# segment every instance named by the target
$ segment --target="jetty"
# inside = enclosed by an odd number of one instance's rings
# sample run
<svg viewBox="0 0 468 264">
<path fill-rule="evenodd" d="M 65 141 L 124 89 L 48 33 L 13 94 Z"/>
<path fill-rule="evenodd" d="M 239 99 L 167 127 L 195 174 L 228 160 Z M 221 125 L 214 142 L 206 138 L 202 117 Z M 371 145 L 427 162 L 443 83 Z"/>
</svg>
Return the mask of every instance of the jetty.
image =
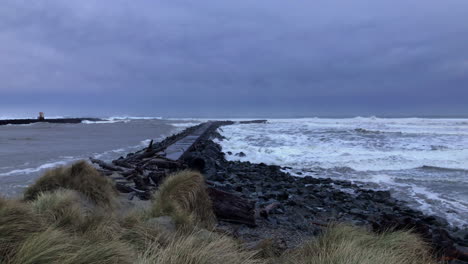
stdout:
<svg viewBox="0 0 468 264">
<path fill-rule="evenodd" d="M 21 125 L 39 123 L 43 122 L 48 123 L 69 124 L 75 124 L 80 123 L 84 121 L 104 121 L 103 119 L 95 118 L 64 118 L 50 119 L 42 118 L 44 119 L 37 118 L 39 119 L 16 119 L 0 120 L 0 125 Z"/>
<path fill-rule="evenodd" d="M 192 154 L 204 140 L 217 129 L 221 126 L 236 123 L 231 121 L 211 121 L 187 129 L 179 134 L 169 137 L 163 141 L 155 144 L 151 141 L 147 148 L 120 158 L 109 163 L 98 159 L 90 158 L 91 162 L 96 164 L 100 167 L 101 173 L 109 176 L 115 181 L 117 189 L 122 193 L 127 193 L 130 200 L 136 197 L 142 200 L 148 200 L 164 178 L 170 174 L 181 170 L 188 169 L 203 171 L 205 168 L 205 159 Z M 207 181 L 208 188 L 208 192 L 213 201 L 214 211 L 218 218 L 225 221 L 253 226 L 256 226 L 255 215 L 255 202 L 249 200 L 212 186 L 211 182 Z M 266 120 L 243 121 L 242 124 L 265 123 Z"/>
</svg>

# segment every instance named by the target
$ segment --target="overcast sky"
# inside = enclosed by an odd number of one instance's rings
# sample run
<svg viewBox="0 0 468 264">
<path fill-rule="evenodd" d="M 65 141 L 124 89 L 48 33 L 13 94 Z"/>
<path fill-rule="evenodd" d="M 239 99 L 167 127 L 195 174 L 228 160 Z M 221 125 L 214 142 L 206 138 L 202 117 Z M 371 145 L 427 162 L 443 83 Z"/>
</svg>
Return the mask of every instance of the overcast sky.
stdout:
<svg viewBox="0 0 468 264">
<path fill-rule="evenodd" d="M 3 0 L 0 7 L 0 116 L 29 114 L 33 116 L 40 110 L 53 115 L 88 115 L 101 116 L 122 114 L 135 115 L 182 116 L 276 116 L 362 115 L 468 115 L 468 0 L 401 0 L 387 1 L 365 0 L 340 1 L 336 0 L 243 0 L 231 1 L 205 0 L 199 1 L 159 0 Z"/>
</svg>

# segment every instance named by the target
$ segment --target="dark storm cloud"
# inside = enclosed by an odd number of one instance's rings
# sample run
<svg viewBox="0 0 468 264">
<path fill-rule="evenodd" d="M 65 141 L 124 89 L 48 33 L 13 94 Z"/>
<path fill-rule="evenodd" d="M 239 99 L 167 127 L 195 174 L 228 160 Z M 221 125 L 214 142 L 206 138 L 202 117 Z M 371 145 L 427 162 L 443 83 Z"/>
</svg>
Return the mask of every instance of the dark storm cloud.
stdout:
<svg viewBox="0 0 468 264">
<path fill-rule="evenodd" d="M 328 114 L 467 114 L 462 98 L 468 98 L 468 44 L 467 1 L 449 1 L 299 1 L 260 0 L 252 1 L 148 1 L 45 0 L 41 1 L 5 0 L 0 7 L 0 103 L 6 108 L 15 106 L 40 107 L 73 113 L 120 112 L 176 115 L 205 114 L 247 115 L 285 113 L 293 115 Z"/>
</svg>

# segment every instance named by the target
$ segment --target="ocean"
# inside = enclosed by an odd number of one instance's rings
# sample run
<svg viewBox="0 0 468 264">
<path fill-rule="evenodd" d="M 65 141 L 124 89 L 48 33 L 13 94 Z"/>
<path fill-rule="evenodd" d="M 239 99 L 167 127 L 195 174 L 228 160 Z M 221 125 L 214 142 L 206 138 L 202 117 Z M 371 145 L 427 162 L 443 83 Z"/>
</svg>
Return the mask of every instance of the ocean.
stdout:
<svg viewBox="0 0 468 264">
<path fill-rule="evenodd" d="M 146 147 L 152 139 L 159 141 L 170 135 L 180 132 L 184 128 L 194 124 L 186 121 L 164 120 L 159 118 L 127 117 L 113 117 L 110 121 L 96 122 L 86 122 L 79 124 L 59 124 L 39 123 L 27 125 L 12 125 L 0 126 L 0 195 L 13 197 L 22 195 L 23 189 L 32 183 L 47 170 L 59 166 L 69 164 L 75 161 L 90 157 L 110 161 L 126 154 Z"/>
<path fill-rule="evenodd" d="M 220 132 L 226 138 L 220 142 L 224 152 L 232 152 L 226 159 L 279 165 L 286 167 L 291 174 L 301 177 L 306 175 L 351 181 L 359 184 L 366 188 L 389 190 L 395 198 L 406 201 L 412 206 L 428 214 L 434 214 L 446 218 L 452 225 L 468 228 L 468 119 L 450 119 L 357 117 L 341 119 L 310 118 L 296 119 L 270 119 L 267 124 L 236 125 L 223 127 Z M 242 152 L 246 155 L 237 155 Z"/>
<path fill-rule="evenodd" d="M 312 176 L 352 181 L 366 188 L 388 190 L 397 198 L 408 202 L 410 206 L 429 214 L 442 216 L 455 226 L 468 228 L 468 119 L 393 118 L 358 117 L 337 119 L 323 118 L 271 119 L 265 124 L 239 124 L 223 127 L 218 131 L 226 138 L 218 141 L 225 153 L 231 152 L 227 159 L 279 165 L 297 177 Z M 90 157 L 109 161 L 145 147 L 151 139 L 160 140 L 189 126 L 197 124 L 204 120 L 187 119 L 183 120 L 167 120 L 159 118 L 117 117 L 105 122 L 87 122 L 80 124 L 51 124 L 43 123 L 15 126 L 0 126 L 0 195 L 17 196 L 40 175 L 48 169 Z M 246 156 L 236 155 L 243 152 Z"/>
</svg>

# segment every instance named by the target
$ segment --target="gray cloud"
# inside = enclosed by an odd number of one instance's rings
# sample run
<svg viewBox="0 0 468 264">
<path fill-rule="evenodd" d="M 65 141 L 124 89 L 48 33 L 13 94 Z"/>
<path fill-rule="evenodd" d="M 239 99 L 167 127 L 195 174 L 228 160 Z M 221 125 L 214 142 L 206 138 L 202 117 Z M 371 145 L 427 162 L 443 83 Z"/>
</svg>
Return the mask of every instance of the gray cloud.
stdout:
<svg viewBox="0 0 468 264">
<path fill-rule="evenodd" d="M 307 1 L 291 2 L 268 0 L 224 2 L 211 0 L 197 2 L 176 0 L 155 1 L 145 0 L 138 1 L 50 0 L 35 1 L 19 0 L 5 0 L 0 9 L 0 104 L 6 108 L 44 108 L 59 112 L 82 113 L 106 113 L 117 112 L 180 115 L 224 114 L 229 115 L 282 114 L 300 115 L 329 114 L 468 114 L 460 98 L 468 98 L 468 29 L 465 12 L 468 8 L 468 2 L 463 0 L 439 1 L 398 1 L 386 2 L 365 0 L 347 1 Z"/>
</svg>

